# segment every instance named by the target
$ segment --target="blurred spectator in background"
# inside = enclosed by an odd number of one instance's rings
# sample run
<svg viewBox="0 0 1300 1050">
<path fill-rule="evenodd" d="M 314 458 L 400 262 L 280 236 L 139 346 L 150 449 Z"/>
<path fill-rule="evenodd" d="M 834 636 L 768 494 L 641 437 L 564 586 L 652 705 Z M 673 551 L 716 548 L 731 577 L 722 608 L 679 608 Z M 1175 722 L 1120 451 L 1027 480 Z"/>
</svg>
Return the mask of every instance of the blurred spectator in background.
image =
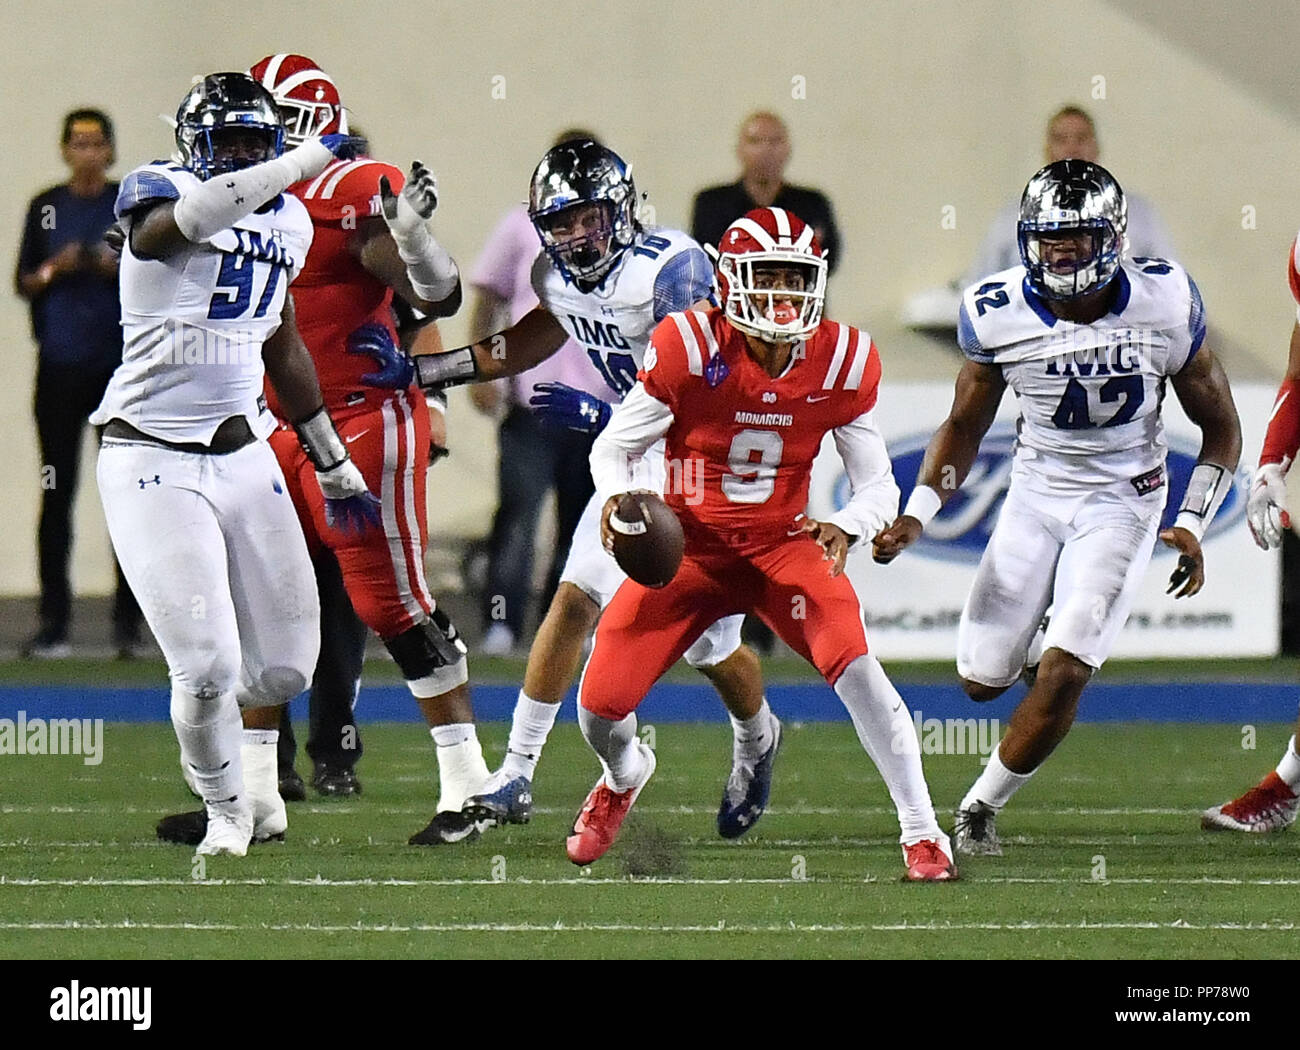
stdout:
<svg viewBox="0 0 1300 1050">
<path fill-rule="evenodd" d="M 1048 121 L 1044 154 L 1046 163 L 1069 159 L 1098 162 L 1099 146 L 1094 122 L 1089 114 L 1077 106 L 1067 105 L 1056 112 Z M 1016 232 L 1020 204 L 1018 196 L 1001 210 L 991 224 L 970 267 L 960 283 L 963 288 L 990 274 L 1021 264 Z M 1169 258 L 1174 254 L 1168 230 L 1149 201 L 1129 189 L 1123 178 L 1118 177 L 1128 203 L 1128 256 Z"/>
<path fill-rule="evenodd" d="M 706 188 L 695 197 L 690 234 L 700 243 L 716 246 L 722 234 L 733 221 L 757 207 L 778 207 L 791 211 L 813 227 L 828 257 L 829 272 L 834 273 L 840 259 L 840 240 L 829 200 L 818 190 L 784 183 L 784 171 L 792 153 L 787 127 L 780 117 L 770 111 L 758 111 L 747 117 L 741 125 L 736 154 L 741 164 L 741 175 L 736 183 Z"/>
<path fill-rule="evenodd" d="M 24 657 L 56 658 L 68 655 L 71 597 L 68 569 L 72 538 L 71 519 L 85 425 L 123 356 L 117 281 L 118 256 L 102 239 L 114 220 L 114 204 L 119 186 L 105 177 L 115 160 L 113 130 L 109 117 L 98 109 L 78 109 L 65 116 L 61 137 L 62 157 L 70 172 L 69 180 L 36 196 L 29 205 L 16 270 L 17 293 L 30 302 L 32 330 L 39 349 L 34 404 L 42 462 L 42 505 L 38 534 L 40 588 L 39 629 L 23 646 Z M 114 641 L 119 657 L 130 658 L 141 653 L 141 612 L 118 567 L 113 614 Z"/>
<path fill-rule="evenodd" d="M 723 233 L 736 219 L 759 207 L 778 207 L 792 212 L 814 229 L 827 256 L 829 273 L 834 273 L 840 260 L 840 238 L 829 199 L 820 190 L 786 184 L 783 174 L 792 154 L 787 126 L 780 117 L 769 111 L 757 111 L 745 118 L 740 127 L 736 150 L 741 167 L 740 179 L 735 183 L 707 188 L 696 195 L 692 212 L 691 235 L 698 242 L 716 247 Z M 756 617 L 747 615 L 742 634 L 744 639 L 765 654 L 773 650 L 775 638 L 770 629 Z"/>
<path fill-rule="evenodd" d="M 527 405 L 537 384 L 560 384 L 612 401 L 617 400 L 578 344 L 570 340 L 554 355 L 535 368 L 508 379 L 468 387 L 474 406 L 499 421 L 498 505 L 488 543 L 488 570 L 482 605 L 485 634 L 479 650 L 486 655 L 504 655 L 521 646 L 533 578 L 535 538 L 541 506 L 547 492 L 554 489 L 556 504 L 556 535 L 540 607 L 547 608 L 558 584 L 573 532 L 594 490 L 587 462 L 595 435 L 547 427 Z M 531 284 L 531 269 L 542 245 L 523 204 L 509 210 L 491 234 L 469 279 L 473 293 L 470 338 L 475 341 L 509 326 L 539 304 Z M 595 136 L 579 128 L 560 135 L 552 145 Z"/>
</svg>

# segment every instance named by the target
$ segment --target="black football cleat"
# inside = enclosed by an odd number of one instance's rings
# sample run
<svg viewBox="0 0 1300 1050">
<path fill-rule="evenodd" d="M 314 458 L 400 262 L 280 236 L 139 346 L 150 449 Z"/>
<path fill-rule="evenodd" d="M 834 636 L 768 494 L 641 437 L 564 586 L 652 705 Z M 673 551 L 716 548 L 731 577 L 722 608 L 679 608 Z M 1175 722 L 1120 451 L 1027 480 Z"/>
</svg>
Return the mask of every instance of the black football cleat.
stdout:
<svg viewBox="0 0 1300 1050">
<path fill-rule="evenodd" d="M 280 774 L 278 784 L 278 793 L 285 802 L 301 802 L 306 800 L 306 785 L 294 768 L 290 767 Z"/>
<path fill-rule="evenodd" d="M 167 816 L 161 819 L 156 828 L 157 838 L 163 841 L 190 846 L 198 846 L 206 836 L 208 821 L 206 808 Z M 272 841 L 284 842 L 285 838 L 284 831 L 269 835 L 262 833 L 260 835 L 255 825 L 252 840 L 254 844 Z"/>
<path fill-rule="evenodd" d="M 411 837 L 408 841 L 409 845 L 427 846 L 477 841 L 483 829 L 493 824 L 493 820 L 477 820 L 459 811 L 446 810 L 438 812 L 425 828 Z"/>
<path fill-rule="evenodd" d="M 362 786 L 353 768 L 349 766 L 335 766 L 322 762 L 315 767 L 312 784 L 318 794 L 331 797 L 346 797 L 362 794 Z"/>
</svg>

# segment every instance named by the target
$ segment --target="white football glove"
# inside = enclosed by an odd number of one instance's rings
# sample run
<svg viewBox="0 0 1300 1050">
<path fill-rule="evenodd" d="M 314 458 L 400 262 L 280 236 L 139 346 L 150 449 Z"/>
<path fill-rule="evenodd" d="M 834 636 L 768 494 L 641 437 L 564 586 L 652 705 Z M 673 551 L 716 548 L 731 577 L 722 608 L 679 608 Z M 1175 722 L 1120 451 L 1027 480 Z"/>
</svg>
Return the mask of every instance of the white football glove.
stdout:
<svg viewBox="0 0 1300 1050">
<path fill-rule="evenodd" d="M 381 176 L 379 184 L 383 216 L 397 243 L 401 244 L 413 236 L 418 236 L 417 232 L 434 213 L 438 202 L 436 178 L 420 161 L 415 161 L 400 194 L 394 194 L 386 176 Z"/>
<path fill-rule="evenodd" d="M 1265 550 L 1280 546 L 1282 539 L 1282 530 L 1291 528 L 1291 518 L 1286 508 L 1287 498 L 1283 471 L 1279 464 L 1269 463 L 1260 466 L 1256 471 L 1247 502 L 1246 516 L 1251 533 L 1258 546 Z"/>
<path fill-rule="evenodd" d="M 324 498 L 327 525 L 346 533 L 362 533 L 381 524 L 381 503 L 369 490 L 362 474 L 350 457 L 325 471 L 317 470 L 316 477 Z"/>
</svg>

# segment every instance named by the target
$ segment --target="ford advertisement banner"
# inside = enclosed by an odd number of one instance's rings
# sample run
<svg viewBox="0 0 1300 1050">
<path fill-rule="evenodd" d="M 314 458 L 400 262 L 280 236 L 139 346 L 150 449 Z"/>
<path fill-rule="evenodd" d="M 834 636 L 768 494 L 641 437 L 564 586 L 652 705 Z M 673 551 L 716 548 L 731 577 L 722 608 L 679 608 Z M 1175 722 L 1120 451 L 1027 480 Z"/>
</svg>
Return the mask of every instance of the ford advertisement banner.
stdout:
<svg viewBox="0 0 1300 1050">
<path fill-rule="evenodd" d="M 1119 658 L 1276 655 L 1279 637 L 1280 555 L 1276 550 L 1266 553 L 1256 548 L 1244 520 L 1247 492 L 1276 389 L 1262 384 L 1238 384 L 1232 389 L 1242 424 L 1244 451 L 1233 487 L 1205 537 L 1206 585 L 1198 596 L 1177 600 L 1165 594 L 1177 555 L 1158 541 L 1138 600 L 1112 655 Z M 859 594 L 873 651 L 883 659 L 955 659 L 957 624 L 979 560 L 993 528 L 1010 480 L 1017 411 L 1016 395 L 1009 389 L 966 482 L 927 527 L 921 540 L 887 567 L 874 564 L 866 547 L 850 555 L 847 571 Z M 889 447 L 903 505 L 913 487 L 928 441 L 951 407 L 952 383 L 892 383 L 883 382 L 875 414 Z M 1171 391 L 1163 403 L 1169 488 L 1163 524 L 1172 523 L 1200 448 L 1200 431 L 1188 420 Z M 809 512 L 813 518 L 831 513 L 848 501 L 847 480 L 829 434 L 814 467 Z"/>
</svg>

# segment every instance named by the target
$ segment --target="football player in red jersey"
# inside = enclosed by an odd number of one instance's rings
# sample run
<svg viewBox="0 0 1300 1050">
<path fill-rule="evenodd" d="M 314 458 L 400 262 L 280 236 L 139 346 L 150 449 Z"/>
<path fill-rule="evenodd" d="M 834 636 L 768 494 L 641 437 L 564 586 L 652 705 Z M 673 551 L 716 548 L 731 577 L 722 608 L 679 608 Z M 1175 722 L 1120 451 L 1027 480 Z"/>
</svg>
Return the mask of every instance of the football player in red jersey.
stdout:
<svg viewBox="0 0 1300 1050">
<path fill-rule="evenodd" d="M 320 175 L 289 188 L 306 207 L 314 227 L 313 247 L 294 290 L 300 330 L 320 376 L 322 392 L 348 451 L 382 502 L 382 528 L 348 533 L 328 522 L 319 492 L 306 482 L 313 469 L 291 429 L 283 425 L 270 437 L 313 554 L 325 548 L 336 557 L 346 592 L 358 616 L 384 642 L 425 715 L 437 749 L 441 794 L 434 819 L 411 839 L 411 844 L 437 844 L 477 837 L 479 825 L 460 813 L 464 798 L 476 792 L 489 775 L 475 730 L 467 683 L 466 648 L 452 623 L 427 591 L 422 558 L 427 541 L 425 483 L 430 449 L 430 420 L 422 392 L 413 384 L 414 366 L 399 346 L 391 305 L 394 293 L 428 317 L 454 314 L 462 298 L 458 267 L 425 226 L 437 205 L 436 182 L 422 164 L 414 163 L 409 182 L 398 168 L 365 156 L 327 167 Z M 278 54 L 260 60 L 249 73 L 277 99 L 289 141 L 347 130 L 346 114 L 333 81 L 314 61 L 302 55 Z M 280 709 L 253 710 L 245 720 L 246 787 L 256 795 L 268 777 L 274 783 Z M 283 419 L 273 392 L 267 391 L 270 409 Z"/>
<path fill-rule="evenodd" d="M 1247 522 L 1257 545 L 1265 550 L 1280 547 L 1283 540 L 1283 530 L 1293 528 L 1284 480 L 1300 449 L 1300 308 L 1290 339 L 1287 369 L 1274 403 L 1247 504 Z M 1279 763 L 1262 781 L 1238 798 L 1203 811 L 1201 824 L 1204 829 L 1260 833 L 1282 830 L 1294 823 L 1300 810 L 1300 719 Z M 1297 256 L 1298 237 L 1289 254 L 1288 275 L 1292 296 L 1300 304 L 1300 260 Z"/>
<path fill-rule="evenodd" d="M 956 876 L 948 838 L 939 828 L 924 777 L 909 711 L 868 648 L 858 596 L 842 571 L 848 550 L 871 540 L 896 514 L 898 494 L 885 444 L 872 418 L 880 374 L 879 356 L 867 333 L 822 318 L 827 264 L 811 227 L 781 208 L 761 208 L 736 221 L 723 235 L 717 267 L 724 307 L 671 314 L 655 328 L 638 380 L 592 448 L 592 474 L 603 504 L 602 541 L 612 546 L 610 518 L 619 495 L 634 488 L 644 453 L 665 436 L 669 476 L 702 478 L 689 494 L 670 485 L 665 497 L 685 532 L 685 556 L 674 580 L 659 590 L 628 581 L 621 586 L 601 618 L 579 692 L 579 725 L 605 769 L 576 818 L 566 849 L 572 862 L 586 866 L 605 853 L 655 766 L 654 752 L 638 741 L 634 711 L 653 685 L 706 626 L 729 614 L 753 612 L 820 671 L 847 707 L 863 747 L 875 762 L 898 809 L 908 879 L 942 881 Z M 849 504 L 823 522 L 805 518 L 812 463 L 827 432 L 832 433 L 854 490 Z"/>
</svg>

